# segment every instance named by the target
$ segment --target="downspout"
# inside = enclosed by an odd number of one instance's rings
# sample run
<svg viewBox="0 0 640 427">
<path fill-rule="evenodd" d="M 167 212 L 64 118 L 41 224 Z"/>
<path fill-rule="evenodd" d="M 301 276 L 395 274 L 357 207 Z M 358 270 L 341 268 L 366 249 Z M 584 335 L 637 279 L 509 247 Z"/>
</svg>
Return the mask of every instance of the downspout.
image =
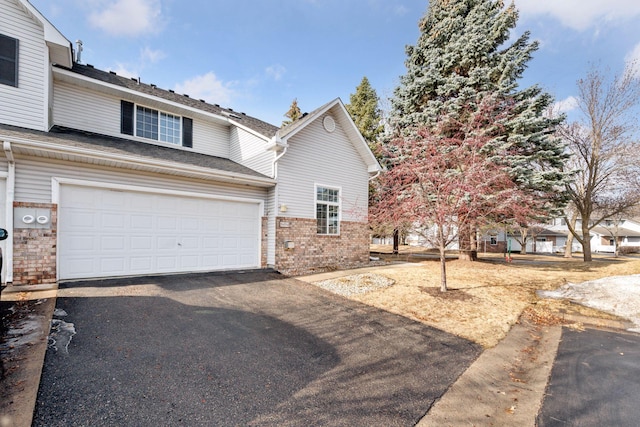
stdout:
<svg viewBox="0 0 640 427">
<path fill-rule="evenodd" d="M 15 161 L 12 150 L 11 145 L 9 141 L 3 141 L 3 147 L 8 163 L 8 173 L 6 185 L 6 222 L 5 227 L 9 233 L 9 237 L 6 241 L 6 254 L 4 254 L 5 266 L 5 283 L 13 283 L 13 232 L 14 234 L 13 208 L 15 196 Z"/>
<path fill-rule="evenodd" d="M 274 224 L 273 245 L 268 245 L 267 265 L 271 264 L 275 268 L 277 268 L 276 250 L 277 240 L 277 226 L 276 224 L 279 211 L 279 194 L 278 171 L 278 162 L 286 153 L 288 148 L 288 144 L 285 144 L 282 152 L 273 159 L 273 179 L 275 179 L 276 183 L 274 190 L 273 211 L 273 218 Z M 282 144 L 282 140 L 277 132 L 273 139 L 273 142 L 275 146 Z M 271 255 L 274 258 L 270 258 Z"/>
<path fill-rule="evenodd" d="M 382 171 L 380 170 L 378 170 L 375 175 L 369 178 L 369 181 L 371 181 L 375 179 L 380 175 Z"/>
</svg>

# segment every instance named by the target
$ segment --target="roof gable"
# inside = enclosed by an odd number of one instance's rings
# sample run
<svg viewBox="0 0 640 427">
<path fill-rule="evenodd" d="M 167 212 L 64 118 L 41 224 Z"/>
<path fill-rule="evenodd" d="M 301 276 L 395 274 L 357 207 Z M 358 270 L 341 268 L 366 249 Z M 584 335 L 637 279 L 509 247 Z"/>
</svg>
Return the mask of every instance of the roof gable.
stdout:
<svg viewBox="0 0 640 427">
<path fill-rule="evenodd" d="M 347 134 L 349 140 L 354 146 L 364 162 L 367 166 L 368 172 L 373 173 L 381 171 L 382 169 L 357 127 L 351 118 L 340 98 L 336 98 L 315 110 L 305 115 L 300 119 L 282 128 L 277 132 L 276 137 L 281 140 L 282 145 L 286 145 L 288 140 L 305 128 L 311 123 L 322 118 L 325 113 L 331 112 Z"/>
<path fill-rule="evenodd" d="M 26 0 L 16 0 L 17 3 L 35 20 L 43 27 L 45 41 L 49 49 L 50 61 L 57 64 L 68 67 L 71 67 L 73 60 L 73 52 L 71 42 L 54 26 L 32 5 Z"/>
</svg>

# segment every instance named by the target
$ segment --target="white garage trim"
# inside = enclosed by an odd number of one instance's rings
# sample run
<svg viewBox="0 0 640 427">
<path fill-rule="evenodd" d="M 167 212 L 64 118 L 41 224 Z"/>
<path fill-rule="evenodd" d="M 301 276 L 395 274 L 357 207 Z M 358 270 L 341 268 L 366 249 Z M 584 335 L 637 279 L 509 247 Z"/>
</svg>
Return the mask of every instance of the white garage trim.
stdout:
<svg viewBox="0 0 640 427">
<path fill-rule="evenodd" d="M 262 219 L 264 211 L 264 201 L 260 199 L 220 196 L 208 194 L 54 177 L 52 181 L 52 202 L 58 205 L 58 251 L 57 262 L 58 280 L 104 277 L 220 270 L 240 268 L 260 268 L 262 256 Z"/>
<path fill-rule="evenodd" d="M 184 197 L 189 197 L 213 199 L 217 200 L 234 201 L 259 204 L 259 210 L 260 216 L 264 216 L 264 201 L 260 199 L 245 198 L 228 196 L 215 195 L 203 193 L 154 188 L 103 182 L 81 180 L 68 178 L 52 177 L 52 204 L 59 204 L 60 200 L 60 185 L 65 184 L 79 186 L 117 190 L 168 195 L 172 195 Z"/>
</svg>

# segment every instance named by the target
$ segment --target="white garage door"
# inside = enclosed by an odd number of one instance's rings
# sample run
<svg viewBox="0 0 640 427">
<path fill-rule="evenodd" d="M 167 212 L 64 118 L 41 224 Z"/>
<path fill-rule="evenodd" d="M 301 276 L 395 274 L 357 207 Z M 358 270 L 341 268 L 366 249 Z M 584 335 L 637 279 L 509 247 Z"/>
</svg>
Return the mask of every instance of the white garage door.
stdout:
<svg viewBox="0 0 640 427">
<path fill-rule="evenodd" d="M 260 266 L 260 205 L 256 203 L 200 198 L 67 185 L 61 185 L 60 190 L 58 229 L 59 237 L 59 279 L 68 279 L 218 270 L 227 269 L 254 268 Z"/>
</svg>

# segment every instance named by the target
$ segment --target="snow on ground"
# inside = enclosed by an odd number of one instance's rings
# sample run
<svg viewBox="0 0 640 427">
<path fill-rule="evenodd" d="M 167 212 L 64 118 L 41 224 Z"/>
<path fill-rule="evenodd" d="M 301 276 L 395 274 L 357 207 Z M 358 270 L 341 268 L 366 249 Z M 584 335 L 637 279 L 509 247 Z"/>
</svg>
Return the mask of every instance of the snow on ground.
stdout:
<svg viewBox="0 0 640 427">
<path fill-rule="evenodd" d="M 539 296 L 544 298 L 567 299 L 592 308 L 628 319 L 636 325 L 629 330 L 640 333 L 640 274 L 628 276 L 618 276 L 589 281 L 578 284 L 568 283 L 554 291 L 538 291 Z"/>
</svg>

